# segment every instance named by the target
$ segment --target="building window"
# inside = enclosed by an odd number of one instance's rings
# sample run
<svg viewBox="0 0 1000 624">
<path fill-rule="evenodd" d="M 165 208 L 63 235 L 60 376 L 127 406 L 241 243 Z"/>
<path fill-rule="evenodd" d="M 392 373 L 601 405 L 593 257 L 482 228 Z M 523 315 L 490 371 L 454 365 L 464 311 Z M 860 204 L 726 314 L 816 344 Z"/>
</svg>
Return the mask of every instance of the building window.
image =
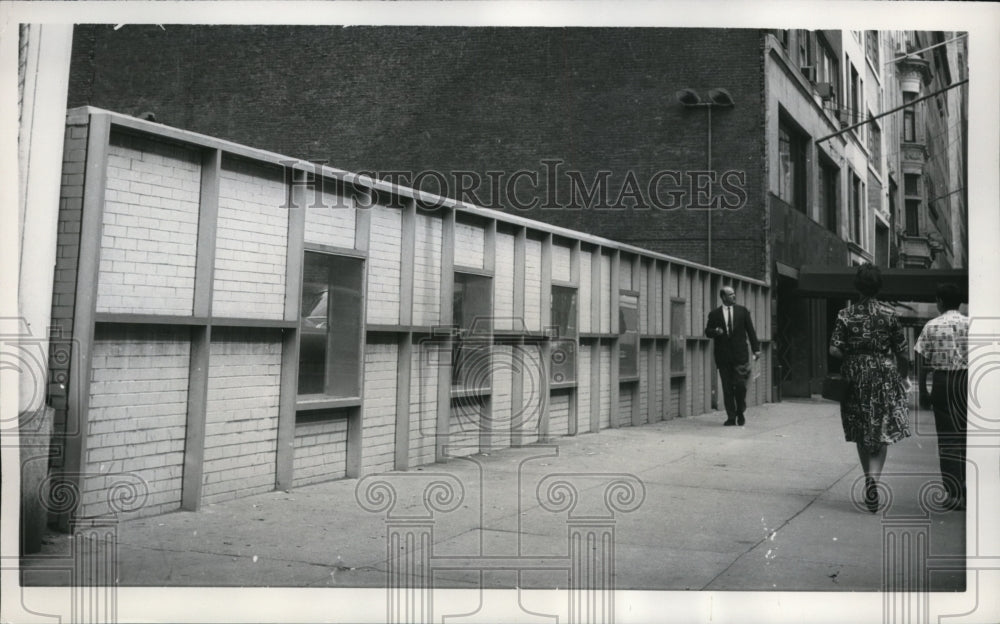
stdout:
<svg viewBox="0 0 1000 624">
<path fill-rule="evenodd" d="M 797 38 L 797 49 L 798 63 L 801 69 L 805 72 L 808 79 L 813 80 L 815 77 L 809 74 L 813 67 L 812 44 L 812 33 L 807 30 L 796 30 Z"/>
<path fill-rule="evenodd" d="M 360 397 L 360 386 L 363 320 L 362 302 L 364 262 L 360 259 L 306 251 L 304 259 L 301 310 L 298 391 L 299 395 L 323 395 L 339 398 Z"/>
<path fill-rule="evenodd" d="M 910 236 L 918 236 L 920 231 L 919 224 L 919 214 L 922 201 L 922 177 L 918 174 L 908 173 L 904 175 L 905 217 L 905 233 Z"/>
<path fill-rule="evenodd" d="M 860 77 L 855 67 L 851 63 L 848 77 L 847 90 L 847 96 L 848 98 L 846 103 L 849 108 L 848 115 L 848 121 L 850 126 L 860 121 L 862 96 Z M 858 131 L 856 128 L 854 131 L 856 135 Z"/>
<path fill-rule="evenodd" d="M 840 80 L 839 65 L 835 54 L 822 37 L 818 37 L 819 45 L 819 55 L 817 71 L 817 89 L 822 85 L 823 90 L 828 90 L 828 95 L 822 92 L 823 99 L 829 102 L 828 108 L 836 111 L 839 107 L 839 98 L 838 93 Z"/>
<path fill-rule="evenodd" d="M 778 196 L 789 205 L 802 212 L 806 213 L 806 150 L 807 138 L 787 124 L 782 122 L 779 126 Z"/>
<path fill-rule="evenodd" d="M 819 172 L 820 176 L 818 192 L 820 211 L 819 220 L 826 228 L 835 233 L 838 231 L 839 194 L 838 189 L 839 169 L 831 162 L 821 158 Z"/>
<path fill-rule="evenodd" d="M 905 206 L 906 211 L 905 220 L 905 233 L 909 236 L 919 236 L 919 216 L 920 200 L 916 199 L 905 199 Z"/>
<path fill-rule="evenodd" d="M 789 30 L 785 29 L 777 29 L 772 31 L 772 32 L 778 40 L 783 49 L 787 51 L 789 46 Z"/>
<path fill-rule="evenodd" d="M 881 144 L 882 140 L 880 127 L 876 121 L 872 119 L 872 115 L 870 111 L 868 115 L 870 120 L 869 124 L 868 143 L 868 148 L 870 156 L 870 160 L 878 174 L 882 174 L 882 155 Z"/>
<path fill-rule="evenodd" d="M 492 310 L 492 278 L 484 276 L 456 272 L 454 278 L 453 305 L 453 323 L 456 328 L 456 338 L 453 343 L 452 374 L 452 385 L 467 390 L 483 390 L 491 388 Z"/>
<path fill-rule="evenodd" d="M 850 203 L 851 225 L 851 240 L 859 246 L 863 246 L 862 237 L 862 221 L 863 191 L 862 183 L 859 177 L 852 173 Z"/>
<path fill-rule="evenodd" d="M 631 291 L 621 291 L 619 301 L 619 377 L 625 379 L 638 377 L 638 362 L 639 342 L 638 319 L 638 293 Z"/>
<path fill-rule="evenodd" d="M 685 370 L 685 346 L 686 342 L 685 327 L 686 301 L 679 299 L 672 299 L 670 303 L 670 367 L 671 373 L 683 373 Z"/>
<path fill-rule="evenodd" d="M 916 114 L 912 102 L 915 98 L 915 94 L 911 93 L 903 93 L 904 104 L 910 105 L 903 110 L 903 142 L 916 142 L 916 122 L 915 124 Z"/>
<path fill-rule="evenodd" d="M 573 288 L 560 286 L 552 286 L 551 321 L 556 333 L 552 338 L 550 352 L 550 381 L 554 384 L 573 382 L 576 380 L 576 363 L 577 353 L 576 342 L 578 333 L 577 320 L 577 290 Z"/>
<path fill-rule="evenodd" d="M 876 73 L 880 72 L 879 59 L 879 31 L 870 30 L 865 32 L 866 48 L 866 53 L 874 68 Z"/>
</svg>

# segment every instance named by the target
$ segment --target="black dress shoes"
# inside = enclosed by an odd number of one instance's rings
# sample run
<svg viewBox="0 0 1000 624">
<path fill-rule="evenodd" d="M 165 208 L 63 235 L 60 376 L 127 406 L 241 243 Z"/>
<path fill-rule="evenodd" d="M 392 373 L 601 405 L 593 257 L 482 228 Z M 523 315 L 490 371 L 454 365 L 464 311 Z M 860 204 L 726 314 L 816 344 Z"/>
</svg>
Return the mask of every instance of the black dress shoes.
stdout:
<svg viewBox="0 0 1000 624">
<path fill-rule="evenodd" d="M 724 423 L 724 426 L 735 426 L 737 423 L 735 419 L 729 418 L 731 419 L 727 419 Z"/>
<path fill-rule="evenodd" d="M 737 417 L 737 424 L 740 426 L 744 426 L 746 421 L 745 420 L 744 414 L 740 413 Z"/>
</svg>

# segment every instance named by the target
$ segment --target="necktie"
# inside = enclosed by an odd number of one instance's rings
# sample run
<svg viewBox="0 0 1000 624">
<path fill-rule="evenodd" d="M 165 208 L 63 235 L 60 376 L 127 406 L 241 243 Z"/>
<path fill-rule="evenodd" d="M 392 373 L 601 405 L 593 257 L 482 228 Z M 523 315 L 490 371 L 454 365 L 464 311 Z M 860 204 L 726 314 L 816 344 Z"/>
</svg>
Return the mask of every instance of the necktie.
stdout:
<svg viewBox="0 0 1000 624">
<path fill-rule="evenodd" d="M 726 309 L 727 325 L 727 329 L 728 335 L 732 336 L 733 331 L 732 324 L 732 310 L 730 306 L 727 306 Z"/>
</svg>

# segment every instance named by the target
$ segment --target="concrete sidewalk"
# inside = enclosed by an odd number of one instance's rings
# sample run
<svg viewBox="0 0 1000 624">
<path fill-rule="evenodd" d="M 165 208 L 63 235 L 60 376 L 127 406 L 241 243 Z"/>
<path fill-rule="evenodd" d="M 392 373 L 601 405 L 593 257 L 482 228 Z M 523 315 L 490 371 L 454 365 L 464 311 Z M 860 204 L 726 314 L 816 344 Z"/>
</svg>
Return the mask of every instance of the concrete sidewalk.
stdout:
<svg viewBox="0 0 1000 624">
<path fill-rule="evenodd" d="M 571 532 L 611 535 L 616 589 L 876 591 L 883 589 L 885 531 L 903 525 L 928 532 L 931 557 L 965 555 L 965 512 L 935 510 L 933 498 L 939 478 L 931 413 L 911 414 L 914 436 L 890 448 L 884 480 L 893 499 L 886 511 L 874 515 L 855 506 L 851 492 L 862 475 L 853 444 L 844 443 L 837 405 L 826 401 L 788 400 L 749 410 L 746 427 L 723 427 L 721 413 L 557 439 L 553 442 L 453 460 L 404 472 L 343 480 L 205 506 L 200 512 L 179 512 L 121 523 L 118 527 L 118 578 L 121 586 L 227 586 L 386 587 L 391 557 L 410 572 L 402 584 L 418 584 L 431 574 L 434 588 L 567 588 Z M 70 538 L 51 534 L 42 556 L 24 560 L 24 584 L 67 585 L 66 575 L 45 569 L 45 558 L 70 551 Z M 930 574 L 932 591 L 964 590 L 964 572 Z M 405 541 L 388 548 L 387 532 L 418 534 L 423 526 L 428 542 L 408 550 Z"/>
</svg>

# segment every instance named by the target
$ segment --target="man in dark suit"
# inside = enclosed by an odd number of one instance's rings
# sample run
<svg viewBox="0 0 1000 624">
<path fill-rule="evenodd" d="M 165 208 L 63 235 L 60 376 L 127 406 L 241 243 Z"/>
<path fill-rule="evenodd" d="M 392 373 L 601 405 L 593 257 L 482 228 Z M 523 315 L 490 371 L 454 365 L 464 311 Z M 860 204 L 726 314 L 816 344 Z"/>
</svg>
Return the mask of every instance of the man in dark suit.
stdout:
<svg viewBox="0 0 1000 624">
<path fill-rule="evenodd" d="M 748 309 L 735 303 L 736 296 L 734 289 L 727 285 L 720 290 L 720 295 L 723 305 L 711 311 L 708 316 L 705 335 L 714 339 L 714 352 L 715 360 L 721 379 L 727 419 L 724 426 L 745 425 L 745 413 L 746 384 L 750 369 L 749 356 L 747 345 L 748 338 L 753 352 L 754 361 L 758 359 L 760 347 Z"/>
</svg>

